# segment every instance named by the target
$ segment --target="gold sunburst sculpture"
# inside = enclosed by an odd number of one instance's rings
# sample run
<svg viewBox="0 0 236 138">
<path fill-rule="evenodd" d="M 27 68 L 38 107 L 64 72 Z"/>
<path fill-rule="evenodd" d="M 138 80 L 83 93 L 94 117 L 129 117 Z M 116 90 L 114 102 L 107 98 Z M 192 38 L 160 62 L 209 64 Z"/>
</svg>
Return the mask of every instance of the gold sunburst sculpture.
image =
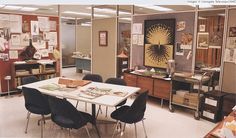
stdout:
<svg viewBox="0 0 236 138">
<path fill-rule="evenodd" d="M 155 67 L 166 68 L 166 63 L 169 59 L 173 59 L 173 46 L 174 32 L 172 27 L 171 29 L 171 27 L 161 23 L 159 23 L 157 24 L 151 25 L 151 26 L 147 28 L 145 39 L 146 39 L 145 46 L 145 65 Z"/>
</svg>

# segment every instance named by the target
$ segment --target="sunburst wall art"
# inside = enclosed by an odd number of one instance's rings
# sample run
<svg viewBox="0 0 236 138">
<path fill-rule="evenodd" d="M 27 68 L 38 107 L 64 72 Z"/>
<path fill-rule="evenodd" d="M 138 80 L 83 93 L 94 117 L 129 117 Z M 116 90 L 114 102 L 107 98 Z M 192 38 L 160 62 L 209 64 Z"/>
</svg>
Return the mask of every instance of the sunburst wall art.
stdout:
<svg viewBox="0 0 236 138">
<path fill-rule="evenodd" d="M 147 66 L 161 68 L 166 68 L 166 64 L 169 59 L 173 59 L 173 54 L 175 39 L 175 19 L 159 19 L 155 20 L 145 20 L 145 37 L 144 44 L 145 42 L 144 51 L 144 65 Z"/>
</svg>

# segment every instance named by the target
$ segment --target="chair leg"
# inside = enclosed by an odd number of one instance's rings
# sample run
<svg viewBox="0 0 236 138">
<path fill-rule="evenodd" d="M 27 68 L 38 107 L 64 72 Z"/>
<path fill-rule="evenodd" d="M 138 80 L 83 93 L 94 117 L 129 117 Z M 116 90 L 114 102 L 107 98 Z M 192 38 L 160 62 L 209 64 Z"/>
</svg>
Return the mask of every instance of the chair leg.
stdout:
<svg viewBox="0 0 236 138">
<path fill-rule="evenodd" d="M 117 122 L 114 129 L 113 133 L 112 138 L 114 137 L 115 133 L 120 121 L 117 121 Z"/>
<path fill-rule="evenodd" d="M 41 126 L 41 138 L 43 138 L 43 131 L 44 119 L 44 115 L 42 115 L 42 118 L 40 122 Z"/>
<path fill-rule="evenodd" d="M 107 105 L 106 107 L 106 116 L 104 117 L 107 117 L 108 107 Z"/>
<path fill-rule="evenodd" d="M 134 123 L 135 129 L 135 138 L 137 138 L 137 132 L 136 123 Z"/>
<path fill-rule="evenodd" d="M 77 100 L 75 108 L 76 107 L 77 109 L 78 106 L 79 100 L 78 102 Z"/>
<path fill-rule="evenodd" d="M 101 138 L 100 133 L 98 129 L 96 123 L 94 126 L 97 132 L 99 138 Z"/>
<path fill-rule="evenodd" d="M 25 131 L 26 134 L 27 132 L 28 127 L 30 116 L 30 114 L 32 113 L 28 112 L 27 115 L 27 121 Z"/>
<path fill-rule="evenodd" d="M 121 132 L 121 136 L 123 136 L 125 130 L 126 124 L 127 123 L 124 123 L 123 130 Z"/>
<path fill-rule="evenodd" d="M 146 127 L 145 129 L 144 120 L 143 118 L 142 123 L 145 135 L 145 138 L 147 138 Z"/>
<path fill-rule="evenodd" d="M 87 113 L 87 102 L 85 102 L 85 110 Z"/>
<path fill-rule="evenodd" d="M 99 111 L 102 113 L 101 105 L 100 104 L 97 112 L 96 119 L 98 117 Z"/>
<path fill-rule="evenodd" d="M 68 130 L 69 138 L 71 135 L 71 128 L 69 128 Z"/>
<path fill-rule="evenodd" d="M 90 134 L 86 125 L 85 128 L 89 138 L 91 138 Z"/>
</svg>

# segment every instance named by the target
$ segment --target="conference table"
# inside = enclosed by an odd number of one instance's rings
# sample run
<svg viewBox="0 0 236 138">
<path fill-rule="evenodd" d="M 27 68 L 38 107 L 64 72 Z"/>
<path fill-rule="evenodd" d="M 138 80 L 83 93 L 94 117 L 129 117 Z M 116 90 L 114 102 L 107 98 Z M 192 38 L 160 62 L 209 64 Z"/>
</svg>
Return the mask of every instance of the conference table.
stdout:
<svg viewBox="0 0 236 138">
<path fill-rule="evenodd" d="M 91 82 L 83 86 L 80 86 L 76 88 L 68 88 L 58 83 L 60 78 L 61 79 L 65 79 L 64 77 L 57 77 L 55 78 L 49 79 L 36 82 L 24 85 L 19 86 L 18 88 L 20 89 L 23 87 L 31 88 L 36 89 L 42 93 L 47 95 L 54 96 L 61 98 L 71 99 L 74 100 L 86 102 L 92 104 L 92 115 L 95 119 L 96 117 L 96 105 L 102 105 L 110 107 L 115 107 L 115 106 L 129 97 L 140 90 L 140 88 L 134 87 L 117 85 L 104 83 L 96 82 Z M 96 97 L 92 97 L 92 99 L 90 95 L 86 95 L 90 92 L 85 92 L 92 89 L 90 88 L 95 89 L 93 88 L 103 91 L 103 94 L 100 95 Z M 53 88 L 58 88 L 56 87 L 60 87 L 60 89 L 55 89 Z M 70 79 L 71 78 L 66 78 L 66 79 Z"/>
</svg>

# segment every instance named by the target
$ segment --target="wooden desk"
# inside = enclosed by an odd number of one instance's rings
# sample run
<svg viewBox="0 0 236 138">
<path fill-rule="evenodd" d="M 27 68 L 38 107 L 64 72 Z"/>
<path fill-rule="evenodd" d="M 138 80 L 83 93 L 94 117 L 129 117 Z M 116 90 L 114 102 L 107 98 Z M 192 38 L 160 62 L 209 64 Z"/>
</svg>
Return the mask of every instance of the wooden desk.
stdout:
<svg viewBox="0 0 236 138">
<path fill-rule="evenodd" d="M 36 89 L 40 91 L 42 93 L 48 95 L 60 97 L 70 99 L 87 102 L 92 104 L 92 114 L 95 118 L 96 114 L 96 109 L 95 104 L 107 106 L 114 107 L 118 104 L 126 99 L 132 95 L 140 90 L 140 88 L 134 87 L 117 85 L 104 83 L 94 82 L 92 82 L 84 86 L 80 87 L 79 88 L 69 92 L 68 91 L 56 90 L 46 90 L 41 87 L 50 84 L 52 84 L 57 85 L 60 77 L 58 77 L 56 78 L 50 79 L 37 82 L 24 85 L 23 85 L 17 88 L 19 88 L 26 87 Z M 111 89 L 111 92 L 127 92 L 127 95 L 123 96 L 125 97 L 120 96 L 108 95 L 103 95 L 99 97 L 92 99 L 87 98 L 80 96 L 81 92 L 81 90 L 85 90 L 89 88 L 89 87 L 93 87 L 102 88 Z"/>
<path fill-rule="evenodd" d="M 221 129 L 224 123 L 233 121 L 234 119 L 236 122 L 236 112 L 234 112 L 236 111 L 232 112 L 223 120 L 219 123 L 218 123 L 216 127 L 215 127 L 205 136 L 203 137 L 206 138 L 219 138 L 213 134 L 217 129 Z M 234 131 L 233 132 L 233 133 L 236 138 L 236 130 Z"/>
</svg>

